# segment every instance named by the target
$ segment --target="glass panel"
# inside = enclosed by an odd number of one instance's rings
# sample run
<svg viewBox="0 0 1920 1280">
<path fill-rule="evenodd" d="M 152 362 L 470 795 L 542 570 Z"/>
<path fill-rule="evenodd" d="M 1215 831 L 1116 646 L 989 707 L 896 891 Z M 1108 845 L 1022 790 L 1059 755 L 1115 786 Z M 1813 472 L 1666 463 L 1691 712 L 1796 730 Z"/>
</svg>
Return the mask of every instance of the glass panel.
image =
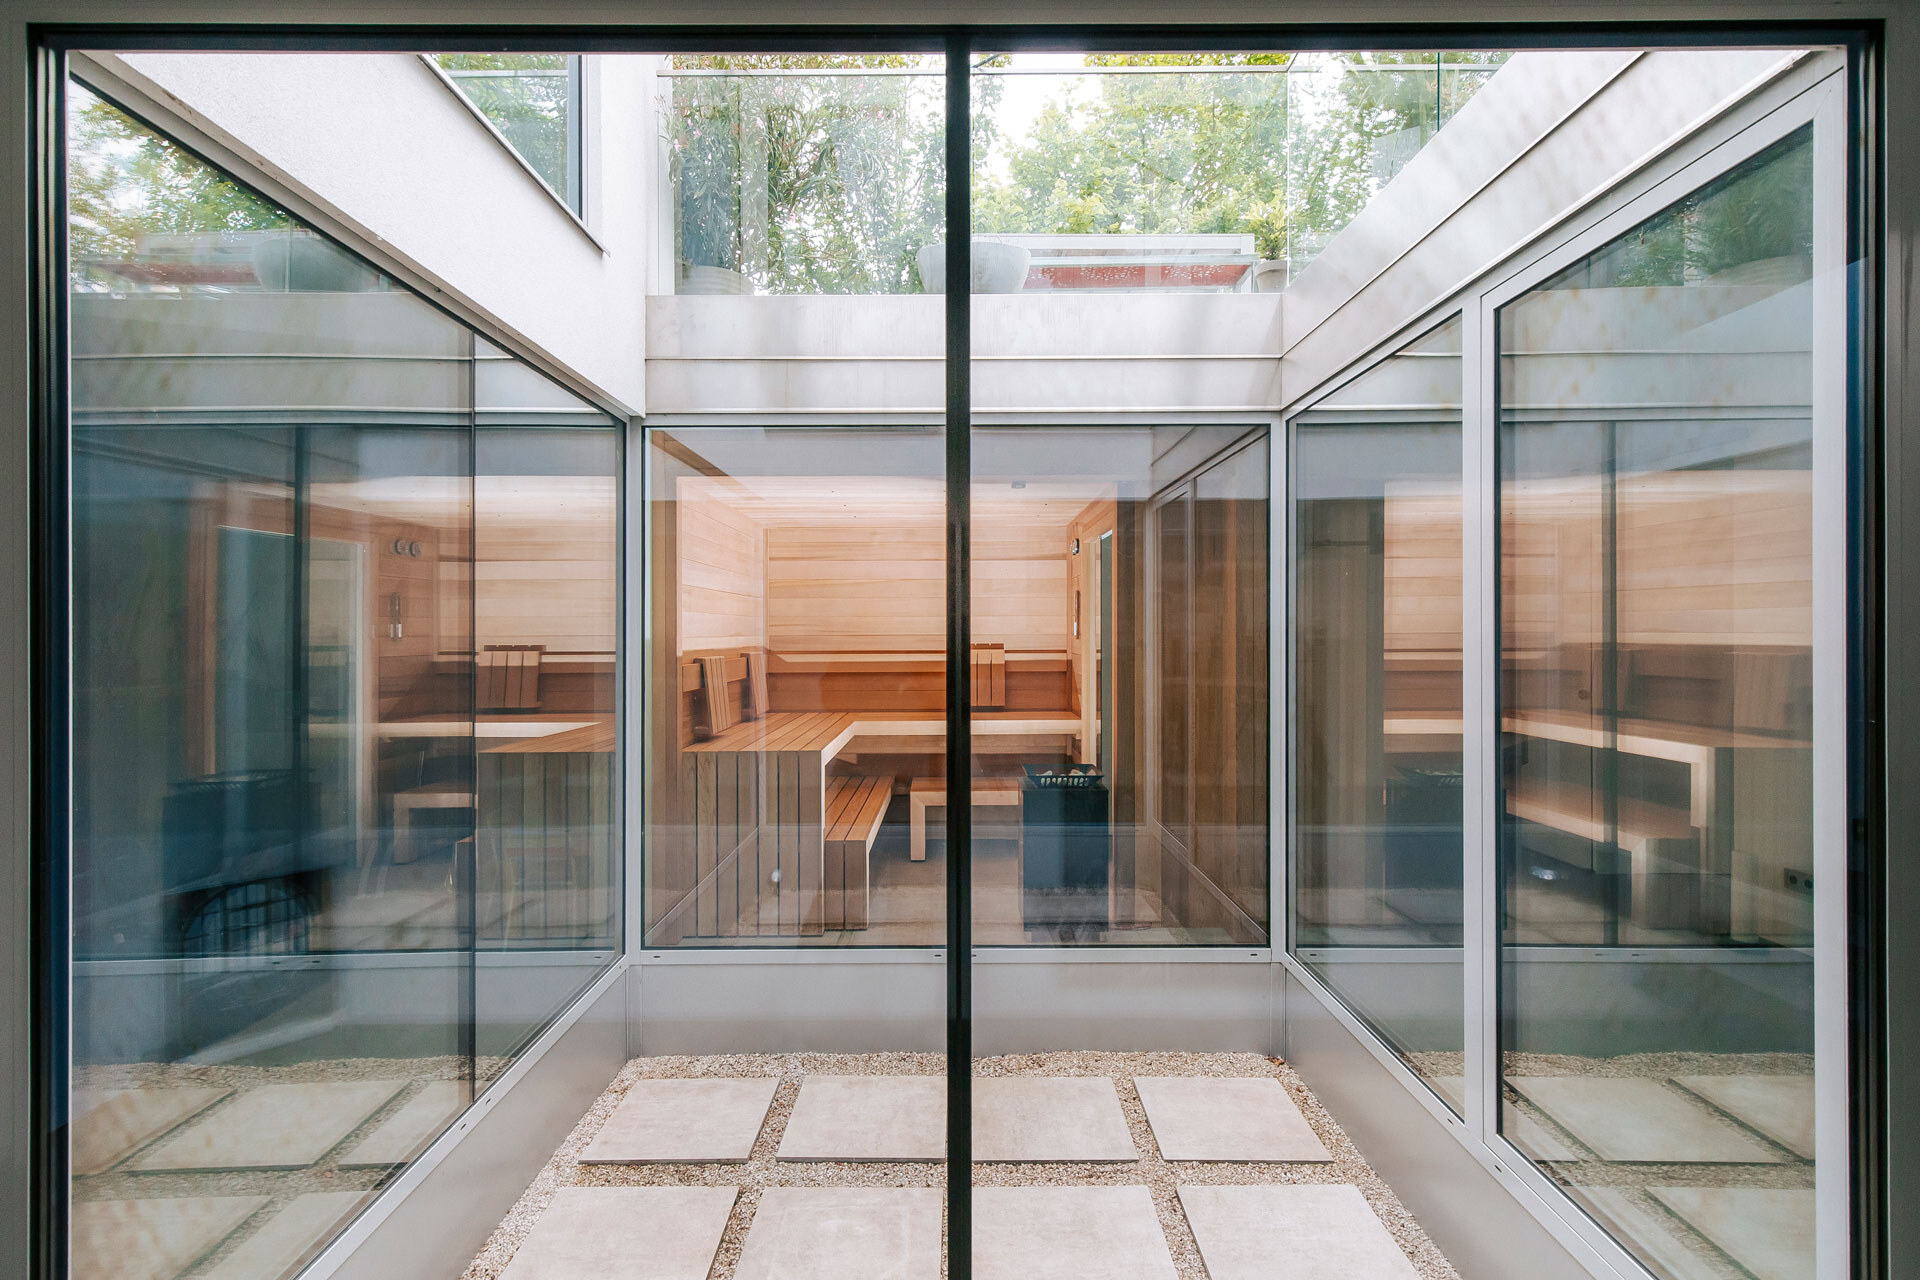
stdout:
<svg viewBox="0 0 1920 1280">
<path fill-rule="evenodd" d="M 499 378 L 478 378 L 485 424 L 476 436 L 473 623 L 477 666 L 476 1070 L 486 1082 L 619 953 L 621 781 L 616 746 L 620 724 L 617 673 L 620 542 L 620 437 L 615 430 L 537 424 L 558 411 L 525 405 L 534 390 L 566 395 L 522 366 L 495 360 L 499 371 L 528 384 L 518 395 Z M 572 416 L 600 416 L 575 403 Z"/>
<path fill-rule="evenodd" d="M 740 428 L 663 428 L 648 432 L 653 566 L 649 717 L 654 762 L 650 779 L 647 946 L 933 947 L 945 938 L 945 860 L 918 835 L 926 780 L 944 779 L 946 594 L 943 437 L 938 427 Z"/>
<path fill-rule="evenodd" d="M 1401 1053 L 1402 1058 L 1464 1115 L 1462 920 L 1462 565 L 1461 322 L 1457 316 L 1318 402 L 1293 422 L 1293 853 L 1295 954 Z"/>
<path fill-rule="evenodd" d="M 73 1275 L 121 1275 L 119 1215 L 168 1214 L 173 1197 L 222 1195 L 243 1168 L 250 1193 L 273 1196 L 326 1187 L 337 1227 L 412 1153 L 360 1168 L 338 1150 L 405 1105 L 425 1114 L 409 1141 L 429 1140 L 471 1097 L 468 949 L 456 851 L 471 821 L 472 715 L 467 629 L 439 624 L 467 614 L 464 564 L 471 535 L 469 333 L 75 84 L 70 89 L 73 401 Z M 431 740 L 389 732 L 400 715 L 436 724 Z M 320 1222 L 308 1240 L 316 1248 L 335 1229 Z"/>
<path fill-rule="evenodd" d="M 1505 53 L 1427 53 L 1015 54 L 983 59 L 975 75 L 976 147 L 975 231 L 1013 274 L 1009 291 L 1278 292 L 1359 211 L 1478 89 L 1506 57 Z"/>
<path fill-rule="evenodd" d="M 1029 290 L 1241 292 L 1284 285 L 1288 53 L 1213 55 L 1005 55 L 984 61 L 974 77 L 976 124 L 975 230 L 987 243 L 975 250 L 1026 265 L 1013 287 Z"/>
<path fill-rule="evenodd" d="M 596 599 L 611 589 L 617 461 L 608 419 L 480 341 L 467 329 L 77 84 L 69 86 L 72 439 L 72 1274 L 89 1279 L 123 1274 L 126 1254 L 164 1236 L 170 1248 L 275 1247 L 309 1257 L 458 1115 L 475 1093 L 474 810 L 498 789 L 475 769 L 475 541 L 483 529 L 481 638 L 561 644 L 559 635 L 528 634 L 553 605 L 579 621 L 599 668 L 553 672 L 542 701 L 504 709 L 530 737 L 547 716 L 610 713 L 611 609 L 574 608 L 577 583 Z M 483 868 L 518 894 L 484 925 L 495 947 L 518 945 L 531 906 L 548 910 L 541 963 L 501 990 L 479 982 L 488 1079 L 617 947 L 619 899 L 610 791 L 563 818 L 564 859 L 519 837 Z M 523 569 L 542 553 L 496 540 L 544 477 L 559 475 L 539 514 L 570 543 L 538 576 Z M 518 427 L 558 423 L 532 463 L 514 453 Z M 475 418 L 491 484 L 475 506 Z"/>
<path fill-rule="evenodd" d="M 1268 825 L 1268 443 L 1265 431 L 1231 427 L 1061 427 L 974 429 L 973 564 L 974 938 L 979 945 L 1260 945 L 1267 937 Z M 928 826 L 929 848 L 944 844 L 939 827 Z"/>
<path fill-rule="evenodd" d="M 519 53 L 437 54 L 434 61 L 535 172 L 575 213 L 582 212 L 581 59 L 576 55 Z"/>
<path fill-rule="evenodd" d="M 669 151 L 671 210 L 664 215 L 674 229 L 674 292 L 691 294 L 885 294 L 937 292 L 943 270 L 944 92 L 940 58 L 908 55 L 766 56 L 676 57 L 661 75 L 660 128 Z"/>
<path fill-rule="evenodd" d="M 1503 962 L 1500 987 L 1504 1131 L 1662 1276 L 1692 1275 L 1675 1256 L 1704 1250 L 1696 1230 L 1727 1243 L 1727 1215 L 1747 1213 L 1741 1261 L 1757 1274 L 1812 1276 L 1813 1122 L 1811 443 L 1812 138 L 1804 129 L 1595 252 L 1500 311 Z M 1762 1200 L 1715 1196 L 1730 1186 L 1770 1189 Z M 1666 1165 L 1652 1180 L 1633 1166 Z"/>
</svg>

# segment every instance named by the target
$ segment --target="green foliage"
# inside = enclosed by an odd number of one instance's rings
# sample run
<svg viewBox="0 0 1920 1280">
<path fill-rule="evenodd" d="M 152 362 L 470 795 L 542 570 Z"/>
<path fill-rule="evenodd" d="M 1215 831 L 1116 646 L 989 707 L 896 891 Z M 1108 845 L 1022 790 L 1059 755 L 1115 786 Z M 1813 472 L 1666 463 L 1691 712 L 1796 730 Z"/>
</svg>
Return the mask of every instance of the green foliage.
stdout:
<svg viewBox="0 0 1920 1280">
<path fill-rule="evenodd" d="M 1745 161 L 1723 177 L 1678 201 L 1558 277 L 1549 287 L 1673 287 L 1700 282 L 1749 264 L 1798 259 L 1810 273 L 1812 245 L 1812 145 L 1804 129 Z"/>
<path fill-rule="evenodd" d="M 985 73 L 973 78 L 973 231 L 986 234 L 1251 233 L 1261 257 L 1305 259 L 1353 216 L 1495 68 L 1503 56 L 1434 53 L 1312 55 L 1304 77 L 1300 54 L 1274 53 L 1090 55 L 1087 74 L 1062 73 L 1058 88 L 1018 138 L 1000 135 L 998 113 L 1009 78 Z M 767 292 L 899 292 L 918 288 L 912 259 L 919 247 L 942 240 L 942 88 L 935 65 L 902 56 L 681 58 L 677 69 L 764 74 L 675 78 L 667 132 L 678 195 L 679 261 L 740 271 Z M 925 76 L 830 75 L 925 67 Z M 1009 62 L 1002 54 L 980 59 L 974 70 L 993 72 Z M 782 70 L 828 73 L 780 77 Z"/>
<path fill-rule="evenodd" d="M 286 229 L 296 224 L 282 211 L 76 85 L 70 87 L 68 206 L 71 257 L 131 258 L 142 235 L 179 234 Z"/>
<path fill-rule="evenodd" d="M 440 54 L 435 59 L 467 97 L 555 192 L 564 197 L 568 192 L 571 91 L 567 54 Z M 518 72 L 514 75 L 472 74 L 490 72 Z"/>
<path fill-rule="evenodd" d="M 678 199 L 676 235 L 682 264 L 739 270 L 764 291 L 779 293 L 906 293 L 919 287 L 914 259 L 919 248 L 940 238 L 944 184 L 943 82 L 936 67 L 923 74 L 676 76 L 666 129 Z M 901 56 L 676 58 L 676 69 L 707 71 L 912 71 L 918 62 Z"/>
<path fill-rule="evenodd" d="M 1066 90 L 1044 107 L 1025 138 L 1006 140 L 1003 176 L 976 150 L 974 205 L 976 230 L 989 233 L 1253 233 L 1263 257 L 1283 256 L 1286 219 L 1286 75 L 1267 72 L 1246 73 L 1109 74 L 1089 77 L 1099 96 L 1087 101 Z M 1160 65 L 1159 58 L 1128 57 L 1123 63 L 1110 55 L 1093 62 L 1099 66 Z"/>
</svg>

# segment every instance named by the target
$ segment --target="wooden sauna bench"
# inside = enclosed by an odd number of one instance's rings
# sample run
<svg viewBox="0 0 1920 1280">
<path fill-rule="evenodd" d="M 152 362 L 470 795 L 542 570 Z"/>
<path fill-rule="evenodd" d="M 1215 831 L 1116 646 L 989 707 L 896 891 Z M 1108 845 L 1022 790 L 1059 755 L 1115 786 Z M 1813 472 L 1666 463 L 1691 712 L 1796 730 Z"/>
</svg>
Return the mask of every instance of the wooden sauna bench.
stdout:
<svg viewBox="0 0 1920 1280">
<path fill-rule="evenodd" d="M 687 925 L 689 935 L 808 934 L 865 927 L 871 878 L 869 857 L 892 794 L 893 778 L 826 774 L 829 762 L 861 753 L 918 754 L 945 751 L 945 717 L 937 712 L 772 711 L 682 747 L 683 776 L 691 804 L 694 886 Z M 1074 751 L 1082 721 L 1068 712 L 980 712 L 972 721 L 975 754 L 1031 755 Z"/>
<path fill-rule="evenodd" d="M 476 755 L 476 891 L 481 905 L 480 936 L 483 941 L 574 943 L 601 936 L 611 915 L 617 840 L 614 764 L 618 730 L 612 717 L 583 723 L 576 717 L 573 726 L 482 748 Z M 512 717 L 489 717 L 480 721 L 479 737 L 504 736 L 507 729 L 550 730 L 553 717 L 515 723 Z"/>
</svg>

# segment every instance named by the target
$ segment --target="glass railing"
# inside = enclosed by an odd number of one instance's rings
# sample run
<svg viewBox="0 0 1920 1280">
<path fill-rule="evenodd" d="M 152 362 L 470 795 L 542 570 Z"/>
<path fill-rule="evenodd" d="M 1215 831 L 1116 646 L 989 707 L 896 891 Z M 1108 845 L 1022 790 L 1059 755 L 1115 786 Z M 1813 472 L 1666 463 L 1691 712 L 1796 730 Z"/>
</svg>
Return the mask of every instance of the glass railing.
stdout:
<svg viewBox="0 0 1920 1280">
<path fill-rule="evenodd" d="M 1505 62 L 1505 52 L 1431 52 L 1108 56 L 1019 54 L 985 57 L 973 75 L 974 236 L 994 248 L 976 254 L 974 291 L 1277 292 L 1381 191 Z M 668 160 L 676 293 L 912 294 L 944 289 L 939 221 L 943 147 L 939 74 L 924 59 L 851 57 L 679 59 L 662 75 L 656 110 Z"/>
</svg>

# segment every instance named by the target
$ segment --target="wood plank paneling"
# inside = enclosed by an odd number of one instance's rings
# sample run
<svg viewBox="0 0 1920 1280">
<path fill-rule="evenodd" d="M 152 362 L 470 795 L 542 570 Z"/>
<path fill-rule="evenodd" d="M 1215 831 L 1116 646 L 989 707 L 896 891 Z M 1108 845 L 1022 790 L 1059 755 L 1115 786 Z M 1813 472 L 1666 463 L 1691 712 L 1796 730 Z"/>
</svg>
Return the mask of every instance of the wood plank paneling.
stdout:
<svg viewBox="0 0 1920 1280">
<path fill-rule="evenodd" d="M 672 515 L 677 524 L 679 637 L 681 651 L 762 647 L 766 642 L 766 536 L 760 525 L 735 504 L 727 502 L 706 478 L 685 477 L 678 484 Z"/>
<path fill-rule="evenodd" d="M 477 755 L 476 924 L 481 943 L 612 946 L 615 885 L 613 753 L 606 751 L 531 751 L 486 750 Z"/>
<path fill-rule="evenodd" d="M 833 652 L 889 649 L 943 651 L 945 633 L 945 552 L 942 526 L 934 523 L 893 527 L 771 526 L 767 531 L 767 645 L 776 652 Z M 975 639 L 1013 649 L 1065 649 L 1067 560 L 1064 523 L 998 519 L 992 528 L 977 527 L 972 567 Z"/>
<path fill-rule="evenodd" d="M 616 634 L 618 497 L 616 478 L 610 475 L 540 476 L 482 476 L 474 479 L 473 608 L 477 644 L 539 644 L 551 652 L 613 654 Z"/>
</svg>

